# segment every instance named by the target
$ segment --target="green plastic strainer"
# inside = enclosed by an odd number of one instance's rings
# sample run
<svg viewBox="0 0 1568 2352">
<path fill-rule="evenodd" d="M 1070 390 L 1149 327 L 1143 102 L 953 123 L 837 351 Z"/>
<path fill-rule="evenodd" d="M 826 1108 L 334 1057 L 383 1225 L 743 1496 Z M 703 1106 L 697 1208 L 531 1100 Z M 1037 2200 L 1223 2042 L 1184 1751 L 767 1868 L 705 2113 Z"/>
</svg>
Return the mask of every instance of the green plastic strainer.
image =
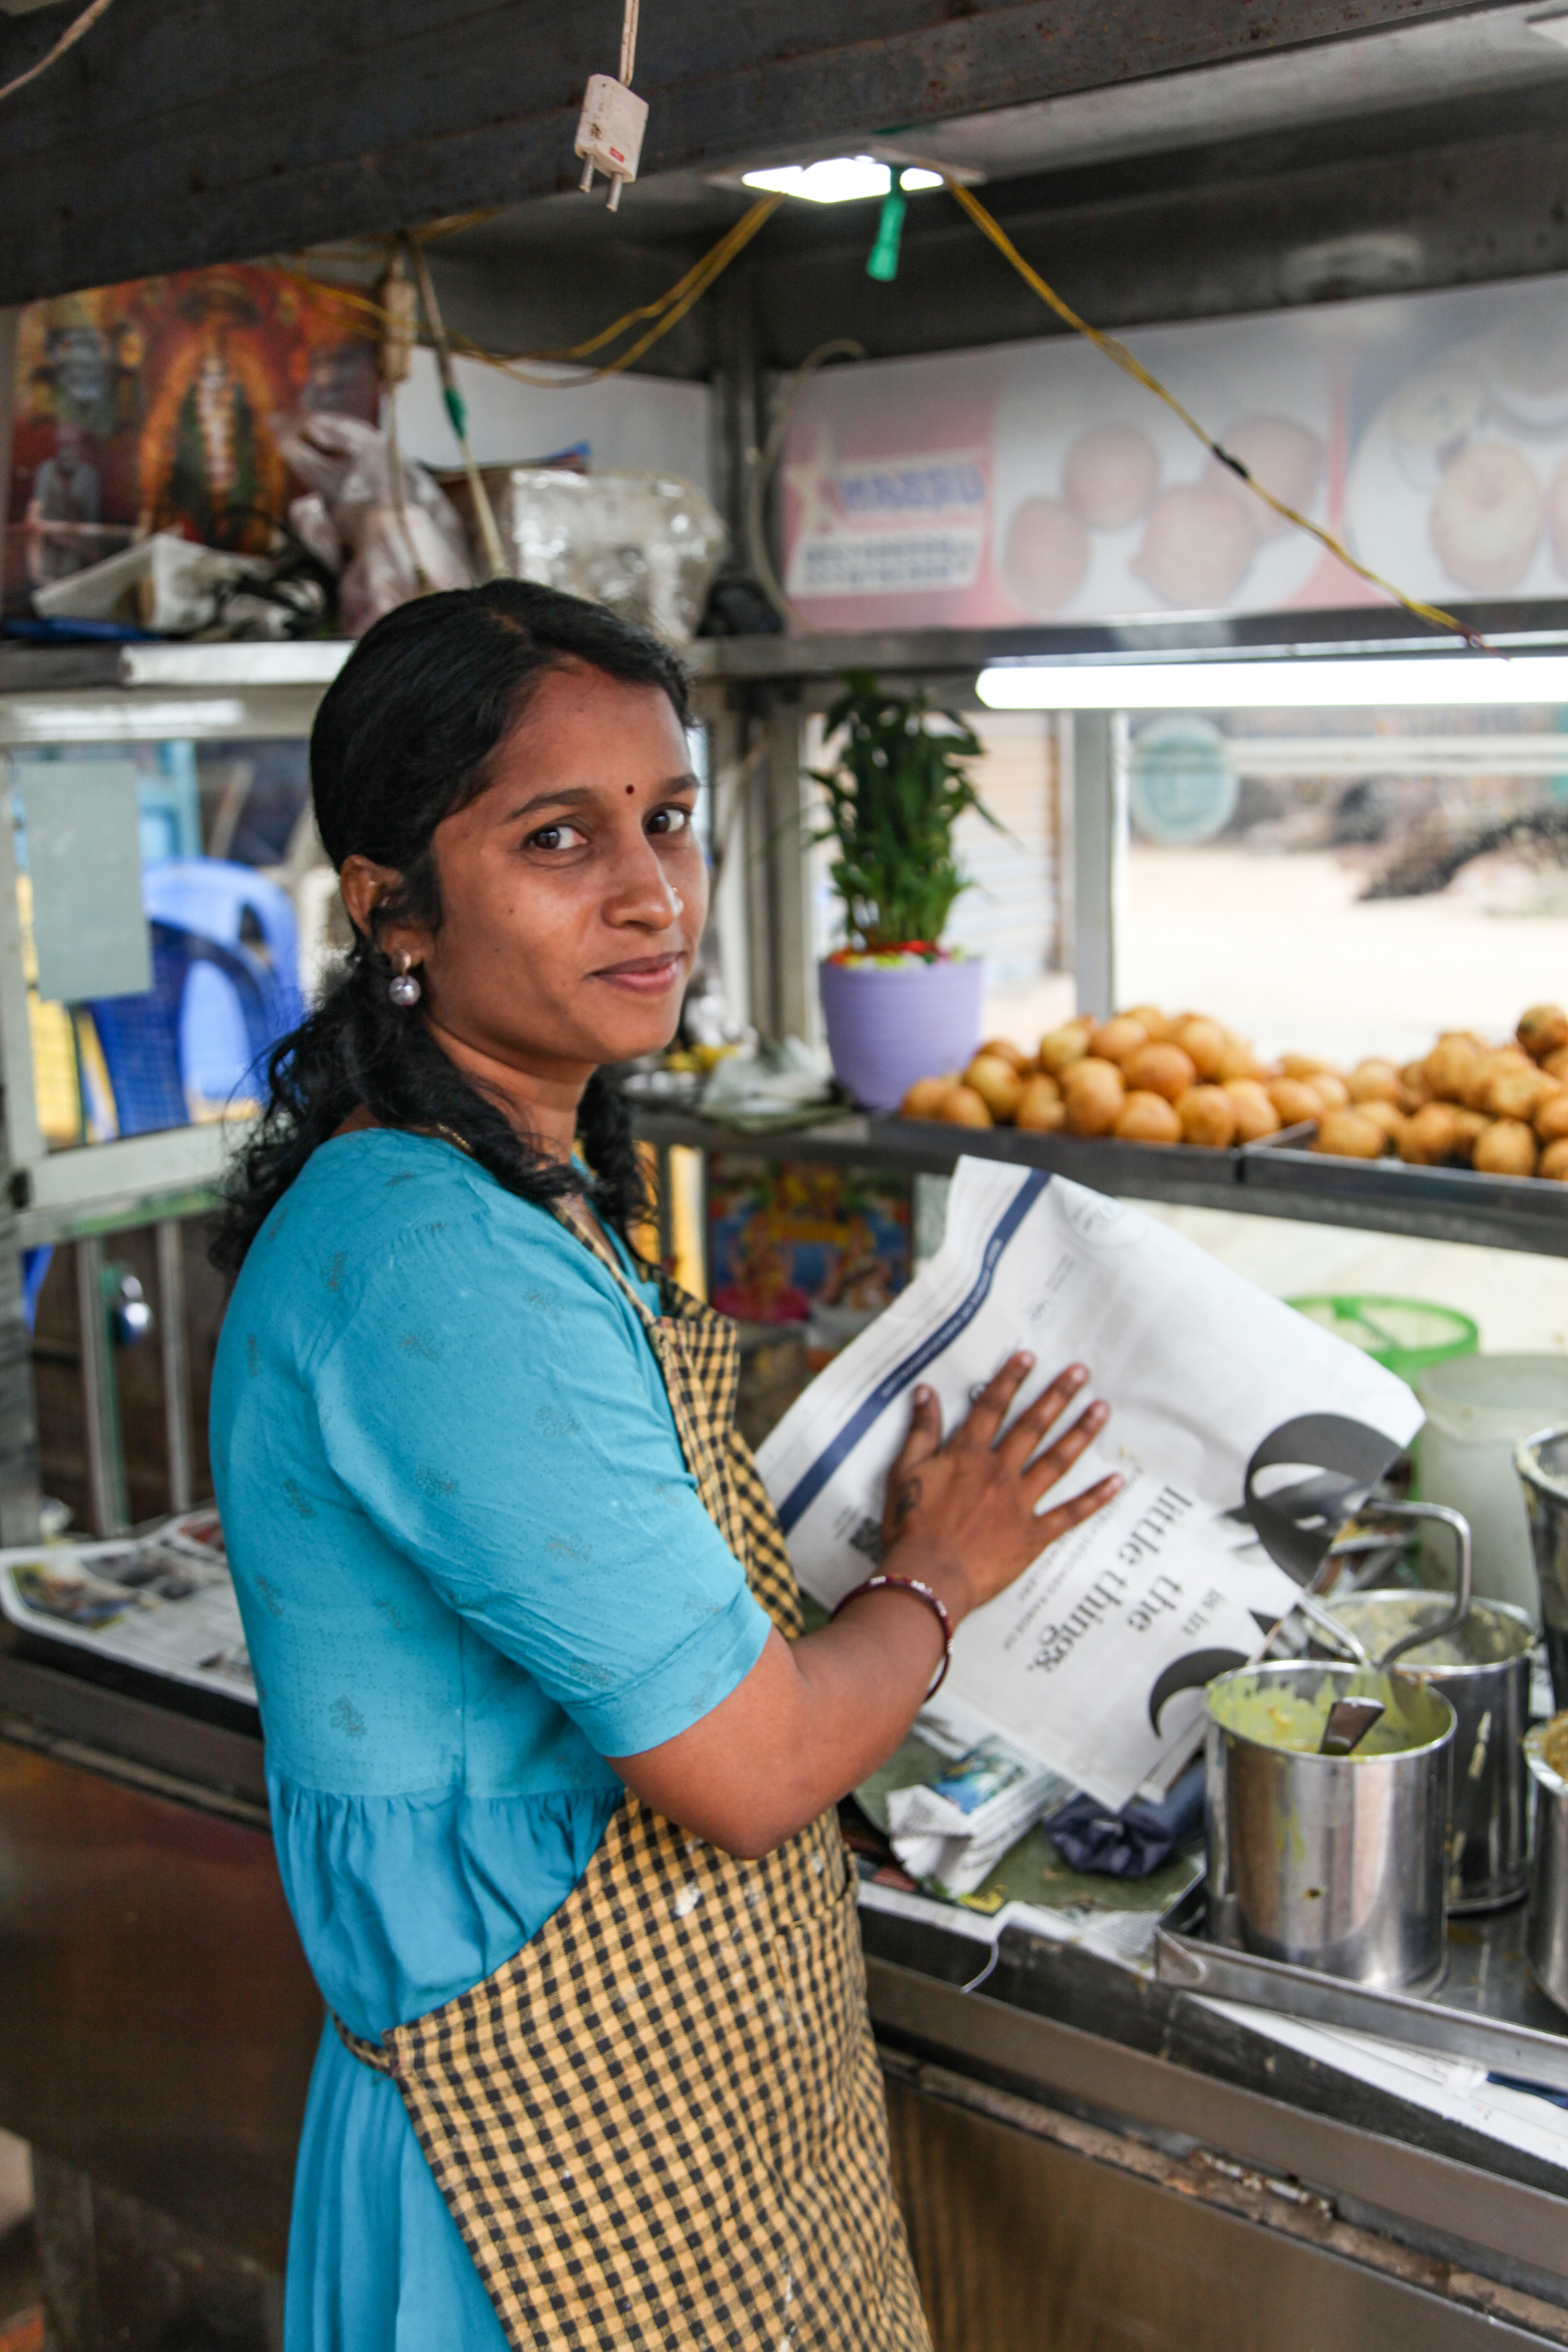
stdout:
<svg viewBox="0 0 1568 2352">
<path fill-rule="evenodd" d="M 1297 1297 L 1286 1302 L 1325 1329 L 1360 1348 L 1409 1384 L 1433 1363 L 1479 1352 L 1479 1328 L 1472 1319 L 1458 1310 L 1426 1302 L 1385 1297 L 1321 1295 Z"/>
</svg>

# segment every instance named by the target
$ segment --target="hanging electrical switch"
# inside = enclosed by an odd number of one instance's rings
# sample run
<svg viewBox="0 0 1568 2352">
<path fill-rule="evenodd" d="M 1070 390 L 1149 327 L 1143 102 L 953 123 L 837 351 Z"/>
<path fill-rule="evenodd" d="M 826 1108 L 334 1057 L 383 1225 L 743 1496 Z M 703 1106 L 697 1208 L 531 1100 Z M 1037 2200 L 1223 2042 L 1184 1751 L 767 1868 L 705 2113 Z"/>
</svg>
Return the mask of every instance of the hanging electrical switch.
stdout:
<svg viewBox="0 0 1568 2352">
<path fill-rule="evenodd" d="M 637 177 L 648 112 L 647 103 L 631 89 L 640 0 L 626 0 L 622 36 L 619 79 L 606 74 L 593 74 L 587 82 L 575 142 L 575 153 L 584 161 L 581 186 L 585 193 L 592 189 L 596 170 L 611 180 L 607 209 L 617 210 L 622 186 Z"/>
</svg>

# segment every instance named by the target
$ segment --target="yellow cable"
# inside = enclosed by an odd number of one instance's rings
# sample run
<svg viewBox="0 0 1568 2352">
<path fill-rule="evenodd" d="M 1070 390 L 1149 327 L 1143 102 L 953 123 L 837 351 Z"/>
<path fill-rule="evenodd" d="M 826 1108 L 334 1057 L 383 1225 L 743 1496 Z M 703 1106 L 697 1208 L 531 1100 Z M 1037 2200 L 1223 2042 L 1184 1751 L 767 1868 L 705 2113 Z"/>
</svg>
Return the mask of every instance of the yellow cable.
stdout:
<svg viewBox="0 0 1568 2352">
<path fill-rule="evenodd" d="M 1220 463 L 1231 469 L 1274 513 L 1308 533 L 1362 579 L 1392 597 L 1416 618 L 1459 635 L 1475 649 L 1496 655 L 1499 649 L 1445 610 L 1407 597 L 1397 586 L 1356 560 L 1336 536 L 1268 491 L 1244 464 L 1213 438 L 1182 404 L 1135 357 L 1122 342 L 1085 321 L 1021 256 L 1003 228 L 970 188 L 947 176 L 946 186 L 966 213 L 1042 300 L 1068 325 L 1161 401 Z"/>
<path fill-rule="evenodd" d="M 531 364 L 570 363 L 584 360 L 646 320 L 656 323 L 617 359 L 572 380 L 576 383 L 592 383 L 626 369 L 686 315 L 776 210 L 784 197 L 775 191 L 762 197 L 681 278 L 658 297 L 623 314 L 610 325 L 578 345 L 504 358 L 457 333 L 448 337 L 455 351 L 523 382 L 560 389 L 560 377 L 531 375 L 525 372 Z M 281 261 L 277 265 L 300 283 L 326 290 L 384 327 L 387 315 L 382 304 L 348 286 L 316 277 L 295 262 Z"/>
<path fill-rule="evenodd" d="M 468 356 L 523 382 L 560 389 L 560 378 L 531 376 L 525 372 L 530 363 L 569 363 L 584 359 L 644 318 L 655 320 L 647 332 L 616 359 L 571 380 L 576 386 L 602 380 L 628 368 L 686 316 L 770 217 L 784 197 L 775 191 L 756 203 L 685 276 L 656 300 L 630 311 L 585 342 L 568 349 L 523 354 L 513 360 L 505 359 L 461 338 L 454 338 Z"/>
</svg>

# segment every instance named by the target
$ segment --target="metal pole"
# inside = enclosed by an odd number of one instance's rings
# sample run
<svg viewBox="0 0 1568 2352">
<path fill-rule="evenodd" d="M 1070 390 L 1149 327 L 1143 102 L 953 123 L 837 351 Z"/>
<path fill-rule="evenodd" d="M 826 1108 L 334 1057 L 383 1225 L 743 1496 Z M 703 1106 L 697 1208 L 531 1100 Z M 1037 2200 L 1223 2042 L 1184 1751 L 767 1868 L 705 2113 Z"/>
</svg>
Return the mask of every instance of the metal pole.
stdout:
<svg viewBox="0 0 1568 2352">
<path fill-rule="evenodd" d="M 1073 964 L 1079 1009 L 1109 1017 L 1117 1002 L 1116 935 L 1127 839 L 1125 762 L 1121 751 L 1123 721 L 1106 712 L 1078 712 L 1073 720 L 1071 847 L 1072 851 Z"/>
<path fill-rule="evenodd" d="M 661 1143 L 656 1149 L 656 1213 L 658 1258 L 661 1265 L 668 1269 L 673 1265 L 675 1255 L 675 1230 L 673 1188 L 673 1169 L 671 1147 Z"/>
<path fill-rule="evenodd" d="M 26 1202 L 30 1166 L 43 1156 L 44 1145 L 37 1120 L 15 860 L 10 761 L 0 758 L 0 1545 L 20 1545 L 37 1541 L 39 1530 L 40 1473 L 30 1336 L 25 1313 L 16 1212 Z M 0 463 L 9 471 L 17 312 L 0 310 Z"/>
<path fill-rule="evenodd" d="M 17 1545 L 37 1542 L 39 1531 L 40 1479 L 30 1335 L 26 1323 L 23 1302 L 21 1256 L 8 1190 L 0 1185 L 0 1544 Z"/>
<path fill-rule="evenodd" d="M 162 1367 L 165 1418 L 169 1500 L 173 1511 L 188 1511 L 192 1504 L 191 1396 L 182 1225 L 178 1220 L 163 1220 L 156 1226 L 156 1244 Z"/>
<path fill-rule="evenodd" d="M 767 861 L 770 875 L 769 912 L 772 933 L 773 1028 L 777 1036 L 795 1035 L 809 1045 L 820 1042 L 821 1031 L 813 924 L 809 782 L 805 771 L 805 715 L 799 698 L 779 696 L 769 713 L 767 756 L 771 830 Z"/>
<path fill-rule="evenodd" d="M 124 1532 L 129 1523 L 117 1390 L 103 1292 L 104 1258 L 101 1239 L 92 1236 L 77 1241 L 75 1249 L 85 1428 L 87 1444 L 90 1513 L 95 1534 L 105 1538 Z"/>
</svg>

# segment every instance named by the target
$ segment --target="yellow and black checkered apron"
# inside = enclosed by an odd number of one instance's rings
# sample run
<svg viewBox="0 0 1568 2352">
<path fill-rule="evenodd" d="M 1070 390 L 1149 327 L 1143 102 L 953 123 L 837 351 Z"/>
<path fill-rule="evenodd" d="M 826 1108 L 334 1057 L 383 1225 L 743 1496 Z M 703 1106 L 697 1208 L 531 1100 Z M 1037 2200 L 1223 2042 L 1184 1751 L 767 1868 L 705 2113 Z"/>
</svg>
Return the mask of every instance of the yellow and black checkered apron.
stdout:
<svg viewBox="0 0 1568 2352">
<path fill-rule="evenodd" d="M 395 2080 L 426 2158 L 512 2347 L 655 2352 L 729 2346 L 756 2352 L 931 2352 L 890 2178 L 882 2088 L 867 2011 L 853 1877 L 831 1810 L 762 1861 L 737 1861 L 661 1819 L 627 1790 L 583 1878 L 561 1907 L 512 1959 L 472 1990 L 372 2043 L 337 2029 L 355 2055 Z M 746 1570 L 750 1587 L 786 1639 L 800 1633 L 798 1591 L 776 1516 L 734 1422 L 739 1359 L 733 1325 L 666 1282 L 657 1319 L 637 1297 L 602 1236 L 569 1221 L 634 1304 L 658 1357 L 685 1458 L 707 1510 Z"/>
</svg>

